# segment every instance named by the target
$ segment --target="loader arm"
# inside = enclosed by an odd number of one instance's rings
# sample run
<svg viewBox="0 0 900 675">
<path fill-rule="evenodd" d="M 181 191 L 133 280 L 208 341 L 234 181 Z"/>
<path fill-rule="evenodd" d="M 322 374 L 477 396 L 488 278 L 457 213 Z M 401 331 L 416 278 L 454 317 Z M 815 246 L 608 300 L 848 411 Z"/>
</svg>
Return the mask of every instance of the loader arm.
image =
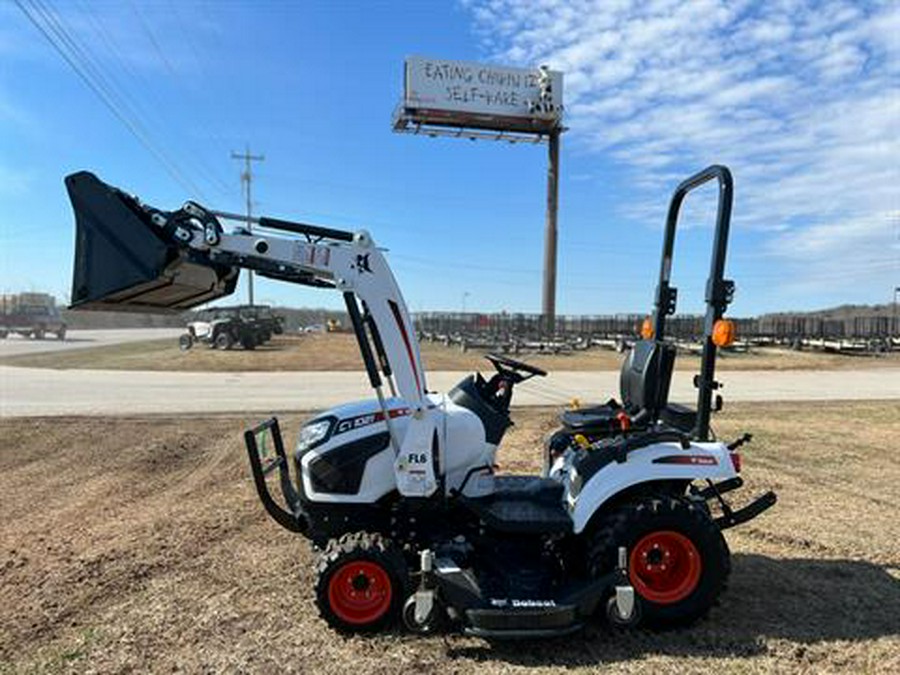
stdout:
<svg viewBox="0 0 900 675">
<path fill-rule="evenodd" d="M 181 311 L 233 293 L 240 269 L 253 270 L 262 275 L 295 284 L 336 289 L 344 297 L 369 380 L 379 399 L 395 451 L 398 487 L 405 494 L 428 495 L 436 488 L 432 454 L 434 423 L 428 413 L 425 376 L 418 344 L 405 301 L 383 253 L 365 230 L 353 232 L 263 217 L 251 220 L 262 229 L 252 232 L 243 227 L 227 234 L 219 221 L 246 217 L 209 210 L 191 201 L 176 211 L 167 212 L 150 207 L 84 171 L 65 178 L 76 217 L 76 245 L 72 301 L 73 309 L 150 312 Z M 393 433 L 381 388 L 385 380 L 392 394 L 403 398 L 412 410 L 412 422 L 402 440 Z M 295 235 L 274 234 L 272 230 Z"/>
</svg>

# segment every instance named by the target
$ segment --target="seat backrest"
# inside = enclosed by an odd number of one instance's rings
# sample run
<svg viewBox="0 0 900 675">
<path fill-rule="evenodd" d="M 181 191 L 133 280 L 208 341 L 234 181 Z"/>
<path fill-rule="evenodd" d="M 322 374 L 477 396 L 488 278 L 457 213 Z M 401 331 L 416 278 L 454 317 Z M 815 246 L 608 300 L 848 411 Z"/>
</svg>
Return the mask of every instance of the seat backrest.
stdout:
<svg viewBox="0 0 900 675">
<path fill-rule="evenodd" d="M 635 343 L 623 364 L 620 375 L 620 394 L 624 408 L 632 413 L 645 410 L 656 416 L 667 404 L 676 350 L 674 345 L 654 340 L 642 340 Z"/>
</svg>

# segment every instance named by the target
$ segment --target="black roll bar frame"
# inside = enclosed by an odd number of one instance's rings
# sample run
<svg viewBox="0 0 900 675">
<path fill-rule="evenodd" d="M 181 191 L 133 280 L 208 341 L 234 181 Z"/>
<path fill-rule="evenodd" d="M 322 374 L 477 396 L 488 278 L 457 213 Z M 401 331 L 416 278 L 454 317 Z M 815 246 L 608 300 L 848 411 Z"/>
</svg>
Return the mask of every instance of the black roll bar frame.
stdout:
<svg viewBox="0 0 900 675">
<path fill-rule="evenodd" d="M 670 285 L 675 238 L 681 206 L 690 192 L 712 180 L 717 180 L 719 189 L 712 257 L 705 292 L 706 311 L 704 323 L 704 339 L 700 374 L 693 380 L 698 390 L 697 418 L 693 434 L 699 441 L 709 440 L 709 425 L 712 407 L 712 393 L 721 386 L 714 378 L 717 348 L 712 339 L 714 324 L 721 318 L 733 298 L 735 283 L 724 278 L 724 273 L 733 201 L 733 180 L 730 170 L 722 165 L 711 165 L 683 181 L 675 190 L 670 201 L 667 217 L 658 284 L 656 291 L 653 319 L 654 338 L 661 341 L 665 335 L 666 317 L 675 313 L 678 290 Z"/>
</svg>

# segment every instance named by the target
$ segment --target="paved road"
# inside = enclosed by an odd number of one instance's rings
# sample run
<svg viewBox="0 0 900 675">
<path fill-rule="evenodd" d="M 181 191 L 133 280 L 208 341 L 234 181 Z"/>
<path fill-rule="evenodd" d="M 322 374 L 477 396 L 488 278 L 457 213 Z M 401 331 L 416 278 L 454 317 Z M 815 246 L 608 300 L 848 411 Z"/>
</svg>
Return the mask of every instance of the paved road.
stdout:
<svg viewBox="0 0 900 675">
<path fill-rule="evenodd" d="M 175 339 L 185 330 L 177 328 L 141 328 L 137 329 L 79 330 L 69 330 L 65 340 L 50 339 L 34 340 L 13 335 L 5 339 L 0 339 L 0 357 L 7 356 L 69 350 L 112 345 L 140 341 L 170 338 Z"/>
<path fill-rule="evenodd" d="M 31 369 L 0 366 L 0 417 L 35 415 L 104 415 L 162 413 L 268 412 L 290 410 L 317 410 L 343 402 L 372 396 L 363 373 L 343 372 L 223 373 L 184 373 Z M 726 383 L 722 393 L 729 401 L 763 401 L 900 399 L 900 369 L 888 368 L 856 371 L 743 371 L 722 373 L 720 378 Z M 582 401 L 602 401 L 618 390 L 618 372 L 554 372 L 548 378 L 531 380 L 516 391 L 515 402 L 518 406 L 561 405 L 578 396 Z M 687 403 L 696 399 L 690 373 L 675 373 L 671 400 Z M 447 392 L 465 373 L 437 372 L 429 374 L 429 388 Z"/>
</svg>

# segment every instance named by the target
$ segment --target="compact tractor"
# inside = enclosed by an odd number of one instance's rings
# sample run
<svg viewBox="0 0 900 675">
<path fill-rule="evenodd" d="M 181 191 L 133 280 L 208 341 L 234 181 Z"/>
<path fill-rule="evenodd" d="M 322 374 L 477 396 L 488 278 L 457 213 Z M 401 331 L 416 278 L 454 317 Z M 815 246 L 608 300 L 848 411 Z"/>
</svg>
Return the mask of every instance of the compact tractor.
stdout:
<svg viewBox="0 0 900 675">
<path fill-rule="evenodd" d="M 729 172 L 714 166 L 679 185 L 672 202 L 655 315 L 655 333 L 636 345 L 622 370 L 624 401 L 619 410 L 581 410 L 584 428 L 569 419 L 549 447 L 544 476 L 498 475 L 495 455 L 508 428 L 514 388 L 545 371 L 505 356 L 487 355 L 493 373 L 468 375 L 446 394 L 429 390 L 412 322 L 383 252 L 366 231 L 352 232 L 262 217 L 254 221 L 258 228 L 225 231 L 220 221 L 245 218 L 210 210 L 190 201 L 174 212 L 155 209 L 83 172 L 66 178 L 78 228 L 72 306 L 90 310 L 181 311 L 234 292 L 240 268 L 289 283 L 333 289 L 342 294 L 374 397 L 321 412 L 302 424 L 290 455 L 275 417 L 244 433 L 254 483 L 266 512 L 281 526 L 308 539 L 318 552 L 314 598 L 322 617 L 338 632 L 376 632 L 400 621 L 411 631 L 426 633 L 445 626 L 488 638 L 542 637 L 572 633 L 599 614 L 615 625 L 681 626 L 702 617 L 722 593 L 731 563 L 722 530 L 755 516 L 775 501 L 771 492 L 742 509 L 732 510 L 721 494 L 740 486 L 740 439 L 730 445 L 713 438 L 709 428 L 717 334 L 733 285 L 721 277 L 733 189 Z M 663 341 L 665 316 L 674 310 L 675 291 L 668 284 L 672 236 L 681 202 L 689 190 L 713 178 L 720 183 L 716 260 L 707 293 L 707 344 L 699 377 L 698 409 L 673 422 L 663 404 L 671 368 L 668 344 Z"/>
</svg>

